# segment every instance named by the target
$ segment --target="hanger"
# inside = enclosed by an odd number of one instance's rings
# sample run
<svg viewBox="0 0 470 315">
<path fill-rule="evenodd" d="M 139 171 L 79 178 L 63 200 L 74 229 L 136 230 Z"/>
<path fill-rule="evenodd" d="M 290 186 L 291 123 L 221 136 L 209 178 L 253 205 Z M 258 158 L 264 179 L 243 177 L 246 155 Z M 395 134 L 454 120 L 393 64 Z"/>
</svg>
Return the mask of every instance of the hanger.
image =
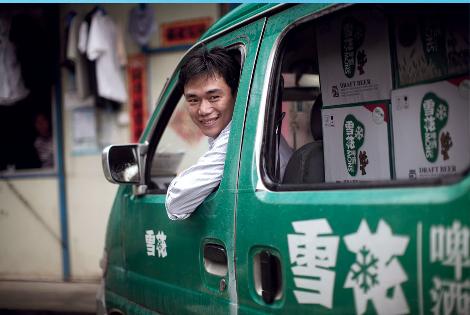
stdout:
<svg viewBox="0 0 470 315">
<path fill-rule="evenodd" d="M 95 13 L 99 11 L 100 12 L 104 15 L 108 14 L 107 13 L 105 9 L 100 5 L 98 5 L 94 7 L 90 13 L 94 14 Z"/>
</svg>

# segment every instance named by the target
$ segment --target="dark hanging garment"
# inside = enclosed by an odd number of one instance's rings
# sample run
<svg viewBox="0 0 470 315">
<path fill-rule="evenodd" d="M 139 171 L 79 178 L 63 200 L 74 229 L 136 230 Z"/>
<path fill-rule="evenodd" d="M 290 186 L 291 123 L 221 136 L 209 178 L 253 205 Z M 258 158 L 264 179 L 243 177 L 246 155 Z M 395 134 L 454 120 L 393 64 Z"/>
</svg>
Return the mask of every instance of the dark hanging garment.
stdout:
<svg viewBox="0 0 470 315">
<path fill-rule="evenodd" d="M 85 51 L 84 51 L 81 52 L 86 61 L 86 65 L 88 70 L 89 81 L 88 79 L 89 85 L 89 89 L 95 100 L 98 98 L 97 82 L 96 75 L 96 66 L 95 61 L 89 60 L 86 55 L 86 48 Z M 87 39 L 89 32 L 92 18 L 97 9 L 97 7 L 95 7 L 95 8 L 85 15 L 84 19 L 82 23 L 86 24 L 88 34 L 87 35 Z"/>
<path fill-rule="evenodd" d="M 61 61 L 62 66 L 66 68 L 68 70 L 73 73 L 75 73 L 75 63 L 67 57 L 67 46 L 68 48 L 70 37 L 69 39 L 70 29 L 73 20 L 75 19 L 77 15 L 75 11 L 71 11 L 69 12 L 68 12 L 65 18 L 65 33 L 63 46 L 61 48 Z"/>
</svg>

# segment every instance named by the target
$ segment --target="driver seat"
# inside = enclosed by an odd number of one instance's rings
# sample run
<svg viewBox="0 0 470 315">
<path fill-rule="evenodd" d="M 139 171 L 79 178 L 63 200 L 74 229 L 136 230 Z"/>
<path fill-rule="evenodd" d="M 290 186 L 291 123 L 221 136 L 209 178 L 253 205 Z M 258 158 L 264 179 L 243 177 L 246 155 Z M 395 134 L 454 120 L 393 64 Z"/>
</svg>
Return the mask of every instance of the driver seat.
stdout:
<svg viewBox="0 0 470 315">
<path fill-rule="evenodd" d="M 325 181 L 324 168 L 323 142 L 322 131 L 322 122 L 321 115 L 322 101 L 321 94 L 319 94 L 313 104 L 310 115 L 310 123 L 311 131 L 314 141 L 306 144 L 294 152 L 287 165 L 282 183 L 285 184 L 304 184 L 321 183 Z"/>
</svg>

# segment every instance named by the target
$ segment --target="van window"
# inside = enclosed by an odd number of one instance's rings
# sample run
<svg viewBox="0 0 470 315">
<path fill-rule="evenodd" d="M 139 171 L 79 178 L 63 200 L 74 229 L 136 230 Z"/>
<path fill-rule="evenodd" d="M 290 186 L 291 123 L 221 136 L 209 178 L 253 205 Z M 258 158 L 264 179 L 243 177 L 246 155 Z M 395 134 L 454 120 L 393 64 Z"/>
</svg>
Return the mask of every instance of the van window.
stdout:
<svg viewBox="0 0 470 315">
<path fill-rule="evenodd" d="M 152 136 L 149 147 L 152 152 L 148 155 L 149 163 L 147 169 L 147 183 L 149 193 L 165 194 L 170 183 L 173 178 L 182 171 L 195 164 L 199 158 L 208 150 L 208 143 L 207 138 L 192 121 L 187 110 L 187 104 L 182 92 L 182 88 L 176 87 L 170 97 L 163 111 L 161 118 L 156 127 Z M 230 50 L 235 56 L 239 63 L 242 64 L 242 54 L 243 50 L 239 47 L 233 47 Z"/>
<path fill-rule="evenodd" d="M 182 95 L 178 101 L 175 108 L 172 113 L 167 125 L 159 142 L 155 153 L 153 159 L 150 170 L 152 181 L 161 192 L 165 192 L 172 179 L 181 171 L 195 163 L 200 156 L 208 149 L 208 144 L 206 138 L 192 121 L 186 109 L 185 99 Z"/>
<path fill-rule="evenodd" d="M 469 14 L 468 5 L 407 5 L 358 5 L 296 25 L 283 34 L 273 62 L 265 123 L 265 128 L 261 162 L 263 180 L 267 186 L 275 190 L 317 189 L 397 183 L 406 183 L 410 181 L 433 182 L 444 177 L 458 178 L 470 168 L 470 115 Z"/>
</svg>

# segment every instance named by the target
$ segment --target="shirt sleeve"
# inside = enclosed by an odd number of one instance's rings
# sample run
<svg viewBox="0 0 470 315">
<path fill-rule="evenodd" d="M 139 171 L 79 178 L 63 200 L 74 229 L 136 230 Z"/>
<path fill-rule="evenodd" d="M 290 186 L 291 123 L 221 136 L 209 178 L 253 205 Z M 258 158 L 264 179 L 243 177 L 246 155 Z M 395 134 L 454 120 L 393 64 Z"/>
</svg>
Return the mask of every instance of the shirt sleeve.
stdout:
<svg viewBox="0 0 470 315">
<path fill-rule="evenodd" d="M 106 44 L 107 40 L 106 31 L 106 27 L 104 24 L 104 17 L 98 11 L 92 18 L 90 27 L 88 35 L 87 50 L 87 56 L 89 60 L 94 60 L 98 59 L 100 55 L 106 51 Z"/>
<path fill-rule="evenodd" d="M 168 217 L 173 220 L 180 220 L 189 217 L 191 214 L 219 184 L 222 178 L 226 153 L 228 140 L 228 132 L 215 140 L 212 148 L 208 151 L 198 160 L 196 164 L 187 169 L 173 179 L 168 189 L 165 203 Z"/>
<path fill-rule="evenodd" d="M 83 21 L 80 26 L 79 32 L 78 43 L 78 50 L 83 54 L 85 54 L 86 53 L 88 37 L 88 24 L 84 21 Z"/>
</svg>

